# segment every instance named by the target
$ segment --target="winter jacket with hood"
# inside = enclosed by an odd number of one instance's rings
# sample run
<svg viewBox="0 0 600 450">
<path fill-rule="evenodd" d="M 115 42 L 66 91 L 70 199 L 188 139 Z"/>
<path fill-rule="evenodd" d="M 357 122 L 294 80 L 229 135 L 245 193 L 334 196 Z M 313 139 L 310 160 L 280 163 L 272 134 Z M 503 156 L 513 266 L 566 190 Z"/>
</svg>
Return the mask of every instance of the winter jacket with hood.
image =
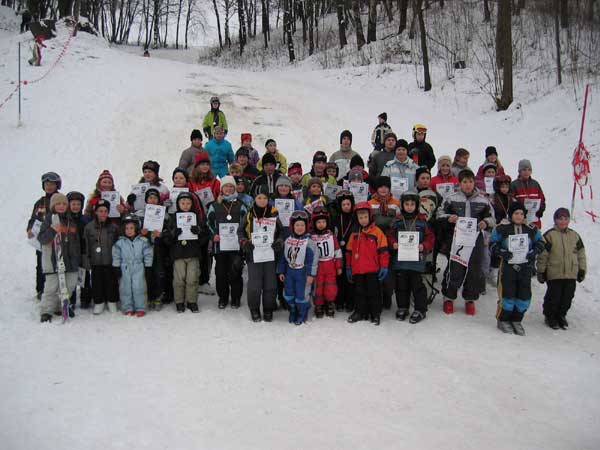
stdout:
<svg viewBox="0 0 600 450">
<path fill-rule="evenodd" d="M 577 279 L 578 271 L 587 272 L 587 266 L 585 248 L 581 238 L 578 233 L 570 228 L 561 231 L 556 227 L 554 227 L 544 233 L 543 237 L 545 246 L 545 250 L 539 255 L 537 263 L 537 272 L 546 274 L 546 279 L 550 281 L 558 279 Z"/>
<path fill-rule="evenodd" d="M 60 222 L 61 246 L 63 260 L 66 272 L 77 272 L 81 264 L 81 236 L 76 222 L 72 217 L 70 212 L 59 214 Z M 38 238 L 42 248 L 42 269 L 45 274 L 52 274 L 58 271 L 56 256 L 53 241 L 57 233 L 51 226 L 53 213 L 46 215 L 45 219 L 41 226 Z"/>
</svg>

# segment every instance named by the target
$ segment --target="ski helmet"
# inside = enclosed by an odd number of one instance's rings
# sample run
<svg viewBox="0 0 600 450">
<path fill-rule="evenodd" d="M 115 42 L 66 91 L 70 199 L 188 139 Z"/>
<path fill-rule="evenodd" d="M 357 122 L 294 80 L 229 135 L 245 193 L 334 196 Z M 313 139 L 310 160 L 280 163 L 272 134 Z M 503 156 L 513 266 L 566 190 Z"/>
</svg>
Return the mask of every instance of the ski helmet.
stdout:
<svg viewBox="0 0 600 450">
<path fill-rule="evenodd" d="M 77 191 L 72 191 L 68 193 L 67 194 L 67 198 L 69 202 L 74 201 L 72 200 L 77 200 L 81 201 L 82 205 L 84 204 L 85 200 L 85 196 L 81 193 Z"/>
<path fill-rule="evenodd" d="M 418 213 L 419 209 L 420 201 L 420 197 L 418 193 L 414 191 L 405 191 L 401 196 L 400 203 L 401 201 L 401 209 L 402 213 L 405 213 L 404 204 L 407 201 L 414 201 L 415 203 L 415 211 L 410 214 Z"/>
<path fill-rule="evenodd" d="M 140 226 L 139 218 L 136 215 L 132 214 L 126 214 L 121 220 L 122 230 L 123 236 L 125 233 L 125 228 L 126 224 L 131 223 L 135 224 L 136 233 L 139 232 Z"/>
<path fill-rule="evenodd" d="M 346 200 L 350 200 L 352 207 L 353 208 L 354 208 L 355 202 L 354 196 L 351 191 L 344 189 L 339 191 L 338 191 L 336 195 L 336 203 L 339 210 L 341 213 L 341 206 L 343 201 Z"/>
<path fill-rule="evenodd" d="M 42 175 L 41 179 L 42 185 L 42 190 L 45 182 L 53 182 L 57 184 L 57 190 L 60 190 L 62 185 L 62 181 L 60 175 L 54 172 L 47 172 Z"/>
<path fill-rule="evenodd" d="M 216 102 L 220 104 L 220 100 L 218 96 L 215 96 L 211 97 L 210 102 L 212 106 L 212 103 Z"/>
<path fill-rule="evenodd" d="M 151 187 L 147 189 L 145 193 L 145 202 L 148 203 L 148 198 L 152 195 L 158 198 L 160 204 L 161 197 L 160 192 L 156 187 Z"/>
<path fill-rule="evenodd" d="M 359 211 L 363 210 L 367 210 L 369 214 L 369 223 L 371 224 L 373 221 L 373 211 L 371 205 L 367 202 L 360 202 L 355 206 L 354 213 L 358 222 L 358 217 L 357 215 Z"/>
<path fill-rule="evenodd" d="M 420 124 L 420 123 L 414 125 L 412 130 L 413 132 L 413 139 L 418 131 L 419 132 L 426 134 L 427 132 L 427 128 L 424 124 Z"/>
<path fill-rule="evenodd" d="M 314 231 L 317 231 L 316 226 L 316 221 L 324 219 L 326 222 L 326 229 L 330 228 L 330 216 L 327 210 L 324 206 L 318 206 L 314 208 L 314 209 L 311 215 L 311 223 Z"/>
<path fill-rule="evenodd" d="M 308 226 L 309 217 L 308 214 L 303 210 L 297 210 L 299 211 L 295 211 L 291 214 L 289 223 L 290 229 L 293 233 L 295 223 L 298 221 L 303 221 L 305 224 L 307 228 Z"/>
</svg>

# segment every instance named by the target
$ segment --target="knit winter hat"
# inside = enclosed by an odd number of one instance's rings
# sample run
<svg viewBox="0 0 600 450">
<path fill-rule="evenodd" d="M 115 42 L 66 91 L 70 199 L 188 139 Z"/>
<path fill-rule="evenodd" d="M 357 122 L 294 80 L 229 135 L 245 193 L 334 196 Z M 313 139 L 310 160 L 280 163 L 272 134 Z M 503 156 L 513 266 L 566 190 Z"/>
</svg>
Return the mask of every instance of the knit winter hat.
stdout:
<svg viewBox="0 0 600 450">
<path fill-rule="evenodd" d="M 390 131 L 390 132 L 385 133 L 384 137 L 384 141 L 388 139 L 389 138 L 394 138 L 397 142 L 397 135 L 393 132 Z"/>
<path fill-rule="evenodd" d="M 404 148 L 408 150 L 409 145 L 407 141 L 404 139 L 398 139 L 395 146 L 396 149 L 400 147 Z"/>
<path fill-rule="evenodd" d="M 221 192 L 223 191 L 223 187 L 228 184 L 233 186 L 235 189 L 236 185 L 236 182 L 234 177 L 230 175 L 225 175 L 221 180 Z"/>
<path fill-rule="evenodd" d="M 485 172 L 489 169 L 494 169 L 497 173 L 497 165 L 493 163 L 488 163 L 490 162 L 486 163 L 485 163 L 482 168 L 482 172 L 485 174 Z"/>
<path fill-rule="evenodd" d="M 176 168 L 175 168 L 172 174 L 172 180 L 173 180 L 176 174 L 179 173 L 180 173 L 185 177 L 186 181 L 188 180 L 188 176 L 187 172 L 183 169 L 179 167 L 178 167 Z"/>
<path fill-rule="evenodd" d="M 446 155 L 443 155 L 439 157 L 438 156 L 437 163 L 438 169 L 442 163 L 445 162 L 449 165 L 452 165 L 452 159 L 450 156 Z"/>
<path fill-rule="evenodd" d="M 148 161 L 144 162 L 142 169 L 143 170 L 149 169 L 149 170 L 153 171 L 158 177 L 159 173 L 160 166 L 158 162 L 151 160 Z"/>
<path fill-rule="evenodd" d="M 528 169 L 532 170 L 532 166 L 530 161 L 527 159 L 523 159 L 519 161 L 518 166 L 518 170 L 519 172 L 523 170 Z"/>
<path fill-rule="evenodd" d="M 415 181 L 419 180 L 420 175 L 421 175 L 424 173 L 431 175 L 430 170 L 425 166 L 421 166 L 417 168 L 415 174 Z"/>
<path fill-rule="evenodd" d="M 554 212 L 553 219 L 556 222 L 558 218 L 562 217 L 566 217 L 570 219 L 570 213 L 568 209 L 563 207 L 560 207 Z"/>
<path fill-rule="evenodd" d="M 308 184 L 307 183 L 307 188 L 310 189 L 314 184 L 318 184 L 321 188 L 322 190 L 323 186 L 323 183 L 321 179 L 317 177 L 312 177 L 311 179 L 310 177 Z"/>
<path fill-rule="evenodd" d="M 240 156 L 244 156 L 249 157 L 249 153 L 250 153 L 248 149 L 244 147 L 241 147 L 236 151 L 235 156 L 236 158 Z"/>
<path fill-rule="evenodd" d="M 351 169 L 357 166 L 359 166 L 363 168 L 365 167 L 364 161 L 361 156 L 357 154 L 358 155 L 355 155 L 351 158 L 349 166 L 350 168 Z"/>
<path fill-rule="evenodd" d="M 473 172 L 469 169 L 464 169 L 460 171 L 458 175 L 459 182 L 466 178 L 474 179 L 475 177 Z"/>
<path fill-rule="evenodd" d="M 313 156 L 313 164 L 316 162 L 327 162 L 327 155 L 322 151 L 316 151 Z"/>
<path fill-rule="evenodd" d="M 206 152 L 199 152 L 194 158 L 194 165 L 195 167 L 202 163 L 206 163 L 210 164 L 210 158 L 208 153 Z"/>
<path fill-rule="evenodd" d="M 199 139 L 202 140 L 203 138 L 202 134 L 199 129 L 195 129 L 191 132 L 190 141 L 191 141 L 195 139 Z"/>
<path fill-rule="evenodd" d="M 373 184 L 374 189 L 377 190 L 381 187 L 386 187 L 391 190 L 391 180 L 389 176 L 380 176 L 375 179 L 375 180 Z"/>
<path fill-rule="evenodd" d="M 66 196 L 66 195 L 57 192 L 52 195 L 52 196 L 50 200 L 50 208 L 51 212 L 54 212 L 55 207 L 58 203 L 62 203 L 66 205 L 68 208 L 68 200 Z"/>
<path fill-rule="evenodd" d="M 288 177 L 296 173 L 297 174 L 302 175 L 302 167 L 300 163 L 296 162 L 293 163 L 289 165 L 287 173 Z"/>
<path fill-rule="evenodd" d="M 362 182 L 364 180 L 363 175 L 363 170 L 359 168 L 355 168 L 350 171 L 348 175 L 348 181 L 350 182 L 354 181 L 358 181 Z"/>
<path fill-rule="evenodd" d="M 94 212 L 98 210 L 100 208 L 106 208 L 109 212 L 110 210 L 110 202 L 107 200 L 103 199 L 99 199 L 96 203 L 93 208 Z"/>
<path fill-rule="evenodd" d="M 263 156 L 261 161 L 262 163 L 263 169 L 266 164 L 271 164 L 275 166 L 277 165 L 277 162 L 275 156 L 271 153 L 265 153 Z"/>
<path fill-rule="evenodd" d="M 161 199 L 160 193 L 158 189 L 154 187 L 151 187 L 147 189 L 145 193 L 145 202 L 148 203 L 148 200 L 150 196 L 154 196 L 159 200 L 159 204 Z"/>
<path fill-rule="evenodd" d="M 378 118 L 380 118 L 387 122 L 387 114 L 388 113 L 384 112 L 380 114 L 379 113 Z"/>
<path fill-rule="evenodd" d="M 66 194 L 68 201 L 69 202 L 79 200 L 82 204 L 85 203 L 85 197 L 81 192 L 75 191 L 70 191 L 70 192 Z"/>
<path fill-rule="evenodd" d="M 106 179 L 110 179 L 113 183 L 114 185 L 114 180 L 112 175 L 109 171 L 109 170 L 104 169 L 100 174 L 97 181 L 97 186 L 99 185 L 101 180 Z"/>
<path fill-rule="evenodd" d="M 350 144 L 352 144 L 352 134 L 349 130 L 345 130 L 341 132 L 340 137 L 340 144 L 341 144 L 344 137 L 346 137 L 350 139 Z"/>
<path fill-rule="evenodd" d="M 291 180 L 287 177 L 282 175 L 277 180 L 275 184 L 275 189 L 276 189 L 280 186 L 288 186 L 291 190 L 292 188 L 292 184 Z"/>
<path fill-rule="evenodd" d="M 521 210 L 525 216 L 527 215 L 527 211 L 523 203 L 518 201 L 514 201 L 514 202 L 510 204 L 508 211 L 508 218 L 512 218 L 513 213 L 516 211 Z"/>
<path fill-rule="evenodd" d="M 270 138 L 271 139 L 267 139 L 265 143 L 265 148 L 271 143 L 275 143 L 276 145 L 276 141 L 275 140 Z"/>
<path fill-rule="evenodd" d="M 252 135 L 249 133 L 242 133 L 241 136 L 241 141 L 242 143 L 246 140 L 252 141 Z"/>
<path fill-rule="evenodd" d="M 495 154 L 497 157 L 498 155 L 498 154 L 495 146 L 488 146 L 485 150 L 485 156 L 486 158 L 493 154 Z"/>
</svg>

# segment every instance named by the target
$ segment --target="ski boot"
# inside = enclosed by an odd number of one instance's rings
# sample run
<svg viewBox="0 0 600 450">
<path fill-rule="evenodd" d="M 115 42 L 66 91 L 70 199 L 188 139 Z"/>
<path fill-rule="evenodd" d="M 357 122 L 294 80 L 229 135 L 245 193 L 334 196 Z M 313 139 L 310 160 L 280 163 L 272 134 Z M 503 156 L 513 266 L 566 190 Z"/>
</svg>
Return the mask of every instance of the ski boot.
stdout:
<svg viewBox="0 0 600 450">
<path fill-rule="evenodd" d="M 326 313 L 327 317 L 334 317 L 335 315 L 336 307 L 335 309 L 335 304 L 332 302 L 328 302 L 326 305 Z"/>
<path fill-rule="evenodd" d="M 465 311 L 467 315 L 474 316 L 476 312 L 475 307 L 475 303 L 472 301 L 466 301 L 465 304 Z"/>
<path fill-rule="evenodd" d="M 497 320 L 497 328 L 503 332 L 504 333 L 508 334 L 512 334 L 514 331 L 513 327 L 512 327 L 510 322 L 501 320 Z"/>
<path fill-rule="evenodd" d="M 52 320 L 52 315 L 46 313 L 41 315 L 41 319 L 40 322 L 42 323 L 47 322 L 51 322 Z"/>
<path fill-rule="evenodd" d="M 445 299 L 443 303 L 443 309 L 444 313 L 449 315 L 454 313 L 453 301 L 448 299 Z"/>
<path fill-rule="evenodd" d="M 426 317 L 426 313 L 424 312 L 417 311 L 413 311 L 412 315 L 410 316 L 409 323 L 414 324 L 416 324 L 422 321 Z"/>
<path fill-rule="evenodd" d="M 251 309 L 251 318 L 253 322 L 261 322 L 262 320 L 261 314 L 259 309 Z"/>
<path fill-rule="evenodd" d="M 511 322 L 511 324 L 515 334 L 519 336 L 525 336 L 525 330 L 521 322 Z"/>
<path fill-rule="evenodd" d="M 199 308 L 197 303 L 189 302 L 187 304 L 187 308 L 193 313 L 197 313 L 199 312 Z"/>
<path fill-rule="evenodd" d="M 315 317 L 319 319 L 324 317 L 324 309 L 323 305 L 315 305 Z"/>
</svg>

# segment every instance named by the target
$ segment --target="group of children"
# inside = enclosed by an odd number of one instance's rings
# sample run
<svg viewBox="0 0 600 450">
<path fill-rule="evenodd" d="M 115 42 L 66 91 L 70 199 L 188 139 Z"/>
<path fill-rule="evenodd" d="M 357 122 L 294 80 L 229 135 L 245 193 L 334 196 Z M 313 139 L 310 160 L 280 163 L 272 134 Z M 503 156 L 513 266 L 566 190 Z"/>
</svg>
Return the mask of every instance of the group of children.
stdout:
<svg viewBox="0 0 600 450">
<path fill-rule="evenodd" d="M 27 229 L 29 238 L 39 242 L 36 287 L 41 304 L 42 323 L 61 309 L 59 273 L 63 266 L 71 302 L 69 316 L 74 316 L 76 286 L 79 278 L 81 308 L 94 304 L 94 314 L 116 310 L 120 300 L 122 314 L 144 316 L 147 309 L 160 310 L 163 304 L 175 302 L 177 312 L 198 312 L 198 292 L 212 293 L 208 283 L 214 260 L 218 308 L 240 308 L 244 287 L 242 275 L 247 265 L 247 302 L 252 320 L 271 322 L 277 308 L 288 309 L 290 322 L 299 325 L 307 321 L 312 305 L 316 319 L 347 310 L 349 323 L 368 320 L 379 326 L 383 309 L 389 309 L 394 293 L 397 305 L 396 319 L 416 324 L 426 318 L 428 308 L 437 292 L 438 254 L 448 259 L 441 282 L 444 313 L 451 314 L 461 289 L 467 315 L 476 314 L 475 302 L 486 291 L 486 281 L 499 289 L 497 325 L 502 332 L 525 335 L 522 319 L 531 302 L 531 277 L 548 286 L 543 305 L 546 323 L 553 329 L 568 327 L 566 316 L 575 292 L 575 282 L 582 282 L 586 273 L 585 250 L 580 236 L 569 227 L 569 211 L 561 207 L 554 213 L 554 226 L 543 235 L 539 232 L 546 199 L 538 182 L 531 178 L 532 166 L 528 160 L 519 161 L 518 177 L 514 181 L 505 173 L 494 147 L 485 149 L 485 160 L 476 174 L 468 167 L 469 151 L 458 149 L 453 160 L 448 156 L 435 157 L 423 124 L 414 125 L 412 144 L 396 137 L 382 113 L 374 131 L 367 173 L 363 158 L 351 148 L 352 134 L 347 129 L 340 134 L 340 149 L 329 157 L 320 150 L 314 154 L 311 168 L 305 174 L 299 162 L 289 164 L 272 139 L 267 140 L 265 153 L 259 160 L 250 133 L 241 134 L 241 146 L 231 159 L 222 143 L 207 152 L 202 145 L 202 133 L 195 129 L 172 177 L 172 189 L 159 177 L 160 166 L 155 160 L 143 163 L 141 179 L 125 199 L 118 194 L 110 171 L 101 171 L 88 203 L 80 192 L 60 193 L 62 179 L 52 171 L 41 176 L 44 196 L 36 202 Z M 204 133 L 224 141 L 226 122 L 215 97 L 204 125 Z M 214 173 L 214 160 L 219 160 L 220 175 Z M 430 169 L 437 163 L 437 173 L 433 178 Z M 57 255 L 57 233 L 62 245 Z"/>
</svg>

